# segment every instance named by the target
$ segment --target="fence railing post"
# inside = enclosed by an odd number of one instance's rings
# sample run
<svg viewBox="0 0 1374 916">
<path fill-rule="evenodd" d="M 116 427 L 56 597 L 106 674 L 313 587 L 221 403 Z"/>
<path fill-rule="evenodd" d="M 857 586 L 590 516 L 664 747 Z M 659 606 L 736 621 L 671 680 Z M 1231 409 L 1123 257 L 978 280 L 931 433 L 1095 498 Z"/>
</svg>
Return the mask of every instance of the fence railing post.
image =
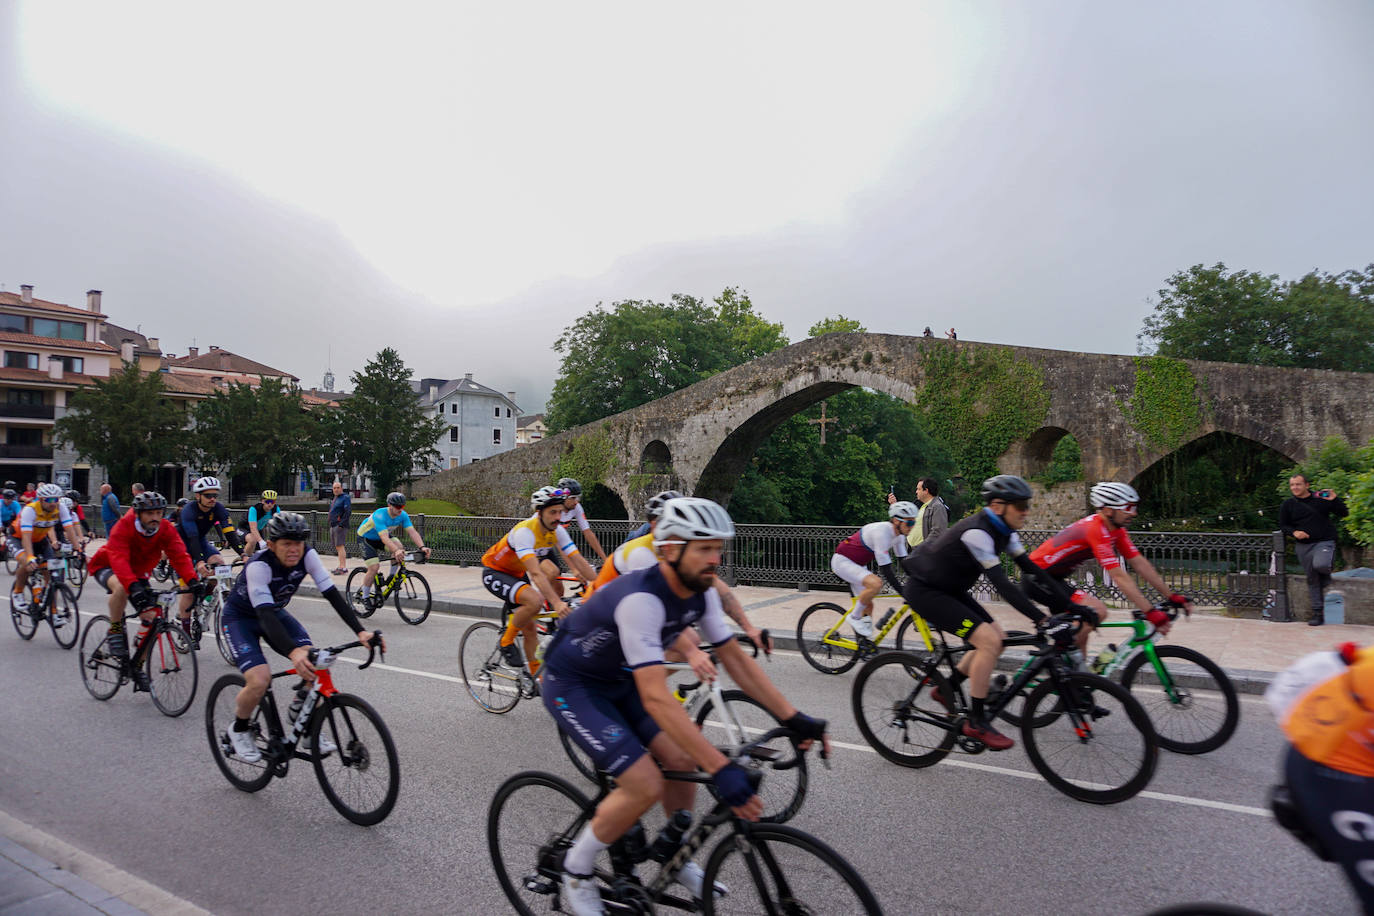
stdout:
<svg viewBox="0 0 1374 916">
<path fill-rule="evenodd" d="M 1275 622 L 1293 622 L 1288 600 L 1286 564 L 1286 545 L 1284 535 L 1280 529 L 1272 533 L 1271 546 L 1271 568 L 1275 571 L 1276 577 L 1275 601 L 1271 619 Z"/>
</svg>

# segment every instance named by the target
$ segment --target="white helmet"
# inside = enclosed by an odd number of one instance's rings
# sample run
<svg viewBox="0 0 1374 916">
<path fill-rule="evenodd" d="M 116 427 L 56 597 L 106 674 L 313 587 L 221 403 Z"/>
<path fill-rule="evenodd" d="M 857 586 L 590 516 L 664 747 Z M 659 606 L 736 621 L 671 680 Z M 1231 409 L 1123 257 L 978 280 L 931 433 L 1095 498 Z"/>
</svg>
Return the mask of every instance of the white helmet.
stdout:
<svg viewBox="0 0 1374 916">
<path fill-rule="evenodd" d="M 654 543 L 734 538 L 735 533 L 734 524 L 725 509 L 718 504 L 708 499 L 692 497 L 671 498 L 664 503 L 654 531 Z"/>
<path fill-rule="evenodd" d="M 890 518 L 900 518 L 910 520 L 915 519 L 919 511 L 918 507 L 910 501 L 899 501 L 890 505 L 889 510 L 889 514 Z"/>
<path fill-rule="evenodd" d="M 60 498 L 59 502 L 61 506 L 70 512 L 72 510 L 73 504 L 71 499 L 65 496 Z"/>
<path fill-rule="evenodd" d="M 1137 491 L 1128 484 L 1117 482 L 1099 482 L 1090 489 L 1090 503 L 1095 508 L 1105 508 L 1124 509 L 1129 505 L 1137 505 L 1140 501 Z"/>
<path fill-rule="evenodd" d="M 218 490 L 222 489 L 218 478 L 211 476 L 205 476 L 200 478 L 193 484 L 192 489 L 194 493 L 198 494 L 210 490 Z"/>
<path fill-rule="evenodd" d="M 572 495 L 569 490 L 551 486 L 544 486 L 535 491 L 530 498 L 530 504 L 532 509 L 537 512 L 547 507 L 561 504 Z"/>
<path fill-rule="evenodd" d="M 44 483 L 38 487 L 35 494 L 38 499 L 52 499 L 61 498 L 64 494 L 63 489 L 57 485 L 52 483 Z"/>
</svg>

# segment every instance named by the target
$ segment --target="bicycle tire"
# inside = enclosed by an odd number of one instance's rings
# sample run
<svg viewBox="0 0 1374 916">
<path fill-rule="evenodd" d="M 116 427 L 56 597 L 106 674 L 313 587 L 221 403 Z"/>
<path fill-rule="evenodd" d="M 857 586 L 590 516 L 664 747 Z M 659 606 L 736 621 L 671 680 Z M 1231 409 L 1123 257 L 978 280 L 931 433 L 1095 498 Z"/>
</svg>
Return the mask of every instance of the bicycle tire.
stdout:
<svg viewBox="0 0 1374 916">
<path fill-rule="evenodd" d="M 399 584 L 393 594 L 394 605 L 401 619 L 410 625 L 417 626 L 424 622 L 432 611 L 432 593 L 428 582 L 421 574 L 407 570 L 405 581 Z M 423 592 L 423 609 L 417 612 L 413 607 L 408 611 L 402 604 L 403 591 L 407 601 L 412 603 L 420 601 L 420 593 Z"/>
<path fill-rule="evenodd" d="M 166 582 L 172 576 L 172 570 L 169 562 L 165 559 L 158 562 L 152 573 L 152 577 L 159 582 Z"/>
<path fill-rule="evenodd" d="M 787 738 L 778 738 L 764 746 L 779 751 L 779 758 L 762 764 L 767 777 L 760 783 L 759 793 L 764 802 L 764 813 L 759 821 L 784 823 L 796 815 L 804 802 L 809 782 L 806 758 Z M 722 699 L 735 716 L 745 733 L 746 740 L 755 737 L 781 725 L 781 721 L 756 700 L 739 689 L 722 690 Z M 708 697 L 696 714 L 695 723 L 702 731 L 714 711 L 714 697 Z M 718 799 L 714 784 L 706 783 L 708 790 Z"/>
<path fill-rule="evenodd" d="M 83 683 L 90 694 L 98 700 L 105 701 L 111 698 L 119 689 L 124 679 L 123 662 L 108 652 L 108 642 L 110 619 L 104 615 L 96 615 L 88 621 L 82 637 L 78 658 Z"/>
<path fill-rule="evenodd" d="M 1047 681 L 1047 676 L 1042 672 L 1021 688 L 1019 692 L 1020 700 L 1012 699 L 1001 710 L 998 717 L 1019 728 L 1023 724 L 1023 716 L 1021 710 L 1025 709 L 1025 701 L 1034 690 Z M 1052 723 L 1062 712 L 1062 706 L 1054 703 L 1049 709 L 1037 713 L 1032 720 L 1032 728 L 1043 728 Z M 1012 682 L 1020 674 L 1019 670 L 1010 676 Z"/>
<path fill-rule="evenodd" d="M 235 721 L 235 709 L 238 692 L 246 683 L 241 673 L 225 674 L 213 684 L 207 694 L 206 709 L 206 730 L 213 758 L 222 773 L 235 788 L 245 792 L 256 792 L 266 786 L 273 774 L 273 761 L 269 753 L 271 710 L 265 697 L 260 701 L 250 719 L 249 729 L 262 756 L 257 762 L 247 762 L 233 755 L 226 734 Z"/>
<path fill-rule="evenodd" d="M 468 694 L 478 706 L 493 714 L 504 714 L 514 708 L 521 699 L 519 673 L 502 664 L 498 647 L 503 629 L 491 621 L 480 621 L 471 625 L 464 633 L 460 641 L 459 652 L 460 671 Z"/>
<path fill-rule="evenodd" d="M 212 615 L 213 626 L 215 633 L 216 644 L 221 655 L 228 664 L 236 667 L 232 644 L 222 618 L 223 608 L 221 599 L 217 596 Z"/>
<path fill-rule="evenodd" d="M 907 651 L 926 658 L 933 652 L 932 648 L 927 646 L 925 640 L 917 628 L 913 614 L 907 613 L 898 628 L 895 638 L 895 648 L 900 651 Z"/>
<path fill-rule="evenodd" d="M 393 809 L 398 797 L 400 784 L 399 758 L 389 729 L 374 708 L 364 700 L 351 694 L 339 693 L 327 698 L 315 710 L 309 728 L 311 748 L 317 750 L 322 733 L 331 738 L 338 749 L 324 755 L 314 752 L 311 757 L 316 775 L 327 800 L 350 822 L 363 826 L 375 825 L 385 819 Z M 359 789 L 359 794 L 375 800 L 366 808 L 344 798 L 348 787 Z M 376 769 L 384 759 L 387 769 L 383 783 L 376 779 Z M 365 720 L 371 727 L 373 734 L 365 734 L 359 726 Z"/>
<path fill-rule="evenodd" d="M 849 612 L 832 602 L 819 602 L 807 608 L 799 619 L 796 632 L 797 645 L 806 661 L 815 669 L 824 673 L 837 675 L 848 671 L 858 662 L 859 651 L 822 642 L 823 635 L 836 624 L 832 617 L 843 619 Z"/>
<path fill-rule="evenodd" d="M 1145 916 L 1267 916 L 1262 912 L 1241 906 L 1221 903 L 1194 902 L 1170 905 L 1150 912 Z"/>
<path fill-rule="evenodd" d="M 60 647 L 69 650 L 76 645 L 80 632 L 80 618 L 76 598 L 66 584 L 61 584 L 53 594 L 52 603 L 46 616 L 55 640 Z M 58 620 L 65 617 L 65 621 L 59 625 Z"/>
<path fill-rule="evenodd" d="M 39 620 L 34 617 L 30 610 L 31 606 L 23 608 L 16 608 L 14 601 L 15 592 L 11 590 L 9 599 L 12 624 L 22 640 L 27 641 L 32 639 L 37 630 Z"/>
<path fill-rule="evenodd" d="M 194 699 L 198 684 L 198 664 L 189 639 L 178 624 L 162 622 L 149 635 L 155 641 L 144 653 L 146 671 L 150 680 L 150 694 L 157 709 L 168 717 L 179 717 L 189 709 Z"/>
<path fill-rule="evenodd" d="M 1038 686 L 1026 700 L 1026 719 L 1020 728 L 1027 755 L 1036 769 L 1050 785 L 1072 798 L 1095 804 L 1114 804 L 1133 797 L 1148 785 L 1157 765 L 1159 745 L 1148 716 L 1141 705 L 1126 688 L 1106 678 L 1085 672 L 1075 671 L 1061 674 L 1057 685 L 1052 679 Z M 1048 727 L 1036 728 L 1031 723 L 1040 704 L 1058 700 L 1087 707 L 1110 701 L 1119 706 L 1106 717 L 1095 717 L 1087 723 L 1091 728 L 1091 736 L 1083 735 L 1067 709 Z M 1084 775 L 1064 775 L 1068 767 L 1067 751 L 1074 748 L 1080 749 L 1077 759 L 1089 761 L 1110 756 L 1131 766 L 1134 771 L 1125 771 L 1117 764 L 1097 768 Z M 1055 734 L 1064 737 L 1055 751 Z M 1115 774 L 1115 785 L 1107 781 L 1108 772 Z M 1129 778 L 1119 779 L 1123 772 L 1129 772 Z"/>
<path fill-rule="evenodd" d="M 566 732 L 562 728 L 557 729 L 560 742 L 566 755 L 580 775 L 594 783 L 598 782 L 596 768 L 590 757 L 574 742 Z"/>
<path fill-rule="evenodd" d="M 355 614 L 360 618 L 370 617 L 376 610 L 376 605 L 372 603 L 369 593 L 372 588 L 372 581 L 367 567 L 357 567 L 350 572 L 346 582 L 345 597 Z"/>
<path fill-rule="evenodd" d="M 1177 695 L 1177 700 L 1163 686 L 1157 695 L 1147 691 L 1135 692 L 1136 678 L 1143 672 L 1149 675 L 1156 674 L 1152 665 L 1147 670 L 1148 658 L 1143 650 L 1130 660 L 1122 671 L 1121 684 L 1133 693 L 1145 708 L 1158 737 L 1160 746 L 1173 752 L 1191 755 L 1206 753 L 1219 748 L 1231 738 L 1237 727 L 1240 715 L 1240 705 L 1235 687 L 1222 668 L 1205 655 L 1187 646 L 1155 646 L 1155 651 L 1162 661 L 1172 658 L 1193 666 L 1210 677 L 1214 686 L 1195 688 L 1175 680 L 1172 686 Z M 1199 709 L 1197 690 L 1214 691 L 1223 701 L 1219 721 L 1215 728 L 1190 730 L 1192 735 L 1181 736 L 1173 726 L 1183 724 L 1182 713 Z M 1190 678 L 1203 676 L 1199 671 L 1187 671 Z M 1164 668 L 1172 680 L 1177 672 Z"/>
<path fill-rule="evenodd" d="M 70 558 L 66 573 L 66 580 L 68 587 L 72 589 L 76 597 L 80 596 L 88 577 L 87 559 L 83 553 L 76 553 Z"/>
<path fill-rule="evenodd" d="M 860 913 L 878 916 L 883 912 L 878 900 L 857 870 L 834 849 L 807 833 L 785 824 L 762 823 L 748 825 L 716 845 L 705 864 L 703 886 L 709 888 L 718 880 L 730 888 L 728 895 L 718 898 L 708 893 L 700 902 L 703 916 L 712 916 L 719 912 L 737 912 L 740 906 L 749 912 L 770 912 L 843 914 Z M 786 860 L 801 856 L 807 864 L 800 868 L 786 867 Z M 751 852 L 757 861 L 749 862 Z"/>
<path fill-rule="evenodd" d="M 568 781 L 549 773 L 526 771 L 513 775 L 500 785 L 489 806 L 487 820 L 487 840 L 494 870 L 501 886 L 516 913 L 525 916 L 550 912 L 559 900 L 559 893 L 544 894 L 528 889 L 527 880 L 550 882 L 556 887 L 561 880 L 562 856 L 571 845 L 577 831 L 592 815 L 592 802 Z M 598 854 L 598 866 L 609 863 L 608 853 Z M 521 797 L 511 802 L 518 792 Z"/>
<path fill-rule="evenodd" d="M 17 567 L 17 557 L 13 551 L 6 546 L 5 551 L 4 562 L 6 570 L 11 575 L 15 574 Z"/>
<path fill-rule="evenodd" d="M 911 768 L 923 768 L 933 765 L 948 755 L 956 740 L 950 703 L 954 691 L 941 673 L 914 653 L 890 651 L 876 656 L 864 665 L 855 680 L 851 693 L 851 707 L 861 734 L 880 756 L 894 763 Z M 910 731 L 913 722 L 921 729 L 917 743 L 913 744 Z M 952 724 L 945 726 L 924 719 L 950 718 Z M 931 695 L 936 689 L 943 695 L 943 702 L 937 703 Z"/>
</svg>

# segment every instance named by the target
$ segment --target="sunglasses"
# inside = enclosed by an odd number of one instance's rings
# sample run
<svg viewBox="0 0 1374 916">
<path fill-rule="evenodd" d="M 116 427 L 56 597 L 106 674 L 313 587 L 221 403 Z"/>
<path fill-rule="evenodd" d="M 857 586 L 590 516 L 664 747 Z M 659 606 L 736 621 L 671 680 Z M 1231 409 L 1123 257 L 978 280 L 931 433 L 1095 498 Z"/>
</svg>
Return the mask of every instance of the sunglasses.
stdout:
<svg viewBox="0 0 1374 916">
<path fill-rule="evenodd" d="M 41 502 L 48 505 L 55 504 L 59 501 L 59 498 L 42 498 Z"/>
<path fill-rule="evenodd" d="M 217 499 L 219 495 L 217 492 L 203 492 L 197 495 L 201 497 L 212 499 Z"/>
<path fill-rule="evenodd" d="M 1008 502 L 1008 505 L 1022 512 L 1029 512 L 1030 504 L 1028 500 L 1019 500 L 1017 501 Z"/>
</svg>

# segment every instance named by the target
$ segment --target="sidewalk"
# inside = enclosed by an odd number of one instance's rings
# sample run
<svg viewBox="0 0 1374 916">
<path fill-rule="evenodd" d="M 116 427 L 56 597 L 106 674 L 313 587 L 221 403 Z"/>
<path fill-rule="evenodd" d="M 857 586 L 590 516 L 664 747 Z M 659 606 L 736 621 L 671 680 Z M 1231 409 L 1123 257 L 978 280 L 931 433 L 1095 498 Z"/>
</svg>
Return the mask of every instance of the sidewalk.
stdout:
<svg viewBox="0 0 1374 916">
<path fill-rule="evenodd" d="M 1180 619 L 1159 643 L 1185 645 L 1207 655 L 1225 669 L 1241 692 L 1260 693 L 1277 673 L 1303 654 L 1329 648 L 1346 640 L 1364 644 L 1374 643 L 1374 627 L 1355 625 L 1309 627 L 1303 622 L 1282 624 L 1253 619 L 1233 618 L 1201 611 L 1189 619 Z M 817 602 L 834 602 L 847 610 L 850 601 L 846 593 L 743 586 L 735 590 L 753 623 L 770 630 L 778 647 L 794 649 L 796 625 L 803 610 Z M 483 617 L 498 617 L 501 605 L 480 583 L 480 568 L 427 563 L 413 568 L 422 573 L 432 588 L 435 611 Z M 1029 621 L 1007 605 L 988 603 L 989 612 L 1007 629 L 1028 629 Z M 1092 638 L 1090 653 L 1109 642 L 1118 642 L 1128 630 L 1107 630 Z M 1127 611 L 1114 609 L 1112 620 L 1125 620 Z M 350 559 L 349 570 L 361 565 L 360 561 Z M 302 588 L 314 588 L 308 577 Z M 342 588 L 345 576 L 337 576 L 336 580 Z M 879 601 L 879 607 L 885 609 L 890 602 Z"/>
</svg>

